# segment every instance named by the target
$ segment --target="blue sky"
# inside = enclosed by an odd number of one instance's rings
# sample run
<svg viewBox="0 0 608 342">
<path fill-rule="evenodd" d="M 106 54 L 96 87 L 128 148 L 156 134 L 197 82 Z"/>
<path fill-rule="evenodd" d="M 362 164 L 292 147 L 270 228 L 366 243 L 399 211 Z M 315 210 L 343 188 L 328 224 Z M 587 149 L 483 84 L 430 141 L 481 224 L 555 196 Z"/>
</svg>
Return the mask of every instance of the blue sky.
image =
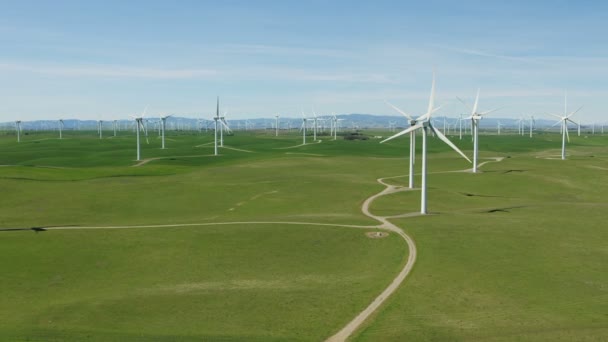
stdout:
<svg viewBox="0 0 608 342">
<path fill-rule="evenodd" d="M 276 115 L 296 117 L 301 111 L 323 113 L 368 113 L 398 115 L 383 103 L 385 98 L 413 114 L 421 114 L 426 108 L 433 68 L 437 76 L 437 103 L 446 104 L 440 115 L 456 116 L 467 109 L 455 99 L 457 95 L 471 101 L 477 89 L 481 87 L 481 110 L 504 107 L 496 116 L 513 117 L 563 112 L 564 92 L 568 92 L 569 110 L 585 105 L 580 116 L 583 122 L 607 121 L 605 101 L 608 97 L 608 38 L 607 3 L 598 1 L 427 1 L 423 4 L 403 1 L 374 1 L 360 4 L 354 1 L 100 1 L 2 1 L 0 18 L 0 121 L 64 118 L 103 119 L 127 118 L 149 106 L 149 114 L 174 113 L 191 117 L 211 117 L 215 107 L 215 97 L 219 95 L 229 118 L 270 117 Z"/>
</svg>

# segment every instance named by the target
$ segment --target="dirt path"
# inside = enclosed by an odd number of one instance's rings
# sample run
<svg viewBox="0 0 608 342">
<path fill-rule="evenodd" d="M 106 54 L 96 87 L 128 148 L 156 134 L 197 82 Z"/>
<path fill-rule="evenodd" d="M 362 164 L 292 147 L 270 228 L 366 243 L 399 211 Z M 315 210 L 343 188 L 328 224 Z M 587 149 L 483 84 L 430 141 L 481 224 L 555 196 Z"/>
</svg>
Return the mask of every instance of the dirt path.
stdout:
<svg viewBox="0 0 608 342">
<path fill-rule="evenodd" d="M 277 148 L 274 149 L 290 149 L 299 147 L 307 145 L 316 144 L 318 144 L 322 142 L 324 140 L 316 140 L 318 141 L 314 141 L 311 143 L 301 144 L 293 146 Z"/>
<path fill-rule="evenodd" d="M 388 221 L 389 218 L 393 218 L 412 217 L 422 215 L 416 212 L 384 217 L 375 215 L 369 211 L 369 207 L 374 200 L 382 196 L 404 191 L 411 191 L 412 189 L 402 186 L 397 186 L 386 183 L 384 180 L 408 176 L 393 176 L 377 179 L 377 182 L 385 186 L 382 191 L 366 199 L 363 204 L 361 209 L 363 214 L 380 222 L 379 228 L 388 230 L 394 232 L 402 237 L 408 245 L 409 253 L 408 259 L 403 268 L 384 291 L 379 295 L 361 312 L 351 321 L 337 333 L 326 340 L 326 342 L 332 342 L 345 341 L 355 331 L 387 300 L 389 296 L 395 292 L 410 273 L 415 263 L 417 255 L 416 245 L 411 237 L 405 233 L 402 229 Z M 490 162 L 498 162 L 503 160 L 503 157 L 495 157 L 477 166 L 480 167 Z M 461 172 L 467 172 L 472 170 L 468 169 Z"/>
<path fill-rule="evenodd" d="M 140 160 L 139 162 L 131 166 L 134 167 L 138 167 L 146 164 L 152 161 L 165 159 L 178 158 L 189 158 L 202 157 L 215 156 L 213 155 L 210 154 L 206 155 L 194 155 L 176 156 L 160 157 L 148 158 Z"/>
<path fill-rule="evenodd" d="M 387 217 L 377 216 L 373 214 L 369 211 L 369 207 L 374 200 L 382 196 L 398 192 L 412 190 L 406 187 L 396 186 L 385 183 L 383 179 L 402 177 L 402 176 L 381 178 L 376 181 L 387 187 L 382 191 L 366 199 L 363 204 L 361 209 L 363 214 L 380 222 L 379 228 L 391 231 L 402 237 L 408 245 L 408 259 L 403 268 L 384 291 L 379 295 L 362 311 L 351 321 L 337 333 L 326 340 L 328 342 L 344 341 L 369 318 L 370 315 L 374 312 L 388 299 L 390 295 L 396 291 L 411 271 L 416 261 L 417 251 L 414 241 L 400 228 L 388 221 Z"/>
</svg>

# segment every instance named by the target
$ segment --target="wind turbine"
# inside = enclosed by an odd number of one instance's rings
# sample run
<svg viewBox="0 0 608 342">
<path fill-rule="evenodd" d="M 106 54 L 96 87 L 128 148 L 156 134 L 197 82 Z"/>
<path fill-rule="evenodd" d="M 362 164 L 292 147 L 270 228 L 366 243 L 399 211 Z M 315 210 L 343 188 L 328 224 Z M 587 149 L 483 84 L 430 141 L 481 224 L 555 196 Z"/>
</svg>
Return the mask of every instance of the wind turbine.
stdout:
<svg viewBox="0 0 608 342">
<path fill-rule="evenodd" d="M 532 116 L 531 115 L 530 120 L 529 135 L 531 139 L 533 135 L 533 129 L 535 122 L 534 116 Z"/>
<path fill-rule="evenodd" d="M 225 120 L 227 114 L 225 111 L 222 117 L 221 115 L 219 122 L 220 124 L 220 147 L 223 147 L 223 136 L 224 128 L 228 134 L 229 133 L 232 132 L 231 131 Z"/>
<path fill-rule="evenodd" d="M 523 117 L 520 117 L 520 118 L 516 120 L 516 122 L 518 125 L 518 135 L 523 135 L 524 127 L 524 122 Z"/>
<path fill-rule="evenodd" d="M 307 120 L 308 120 L 305 115 L 303 111 L 302 113 L 302 121 L 301 130 L 303 134 L 303 145 L 307 144 L 306 143 L 306 132 Z"/>
<path fill-rule="evenodd" d="M 216 112 L 216 116 L 212 119 L 214 119 L 214 155 L 217 156 L 218 154 L 218 138 L 217 134 L 218 130 L 218 121 L 220 120 L 219 111 L 219 95 L 217 98 Z"/>
<path fill-rule="evenodd" d="M 576 124 L 578 124 L 570 118 L 580 110 L 582 106 L 575 111 L 568 114 L 567 109 L 567 98 L 565 95 L 564 108 L 564 115 L 560 116 L 555 114 L 549 114 L 559 119 L 553 126 L 561 124 L 562 136 L 562 146 L 561 159 L 564 160 L 566 159 L 566 139 L 569 143 L 569 136 L 567 124 L 569 122 Z"/>
<path fill-rule="evenodd" d="M 167 115 L 165 116 L 161 116 L 160 119 L 161 140 L 161 149 L 165 149 L 165 133 L 166 123 L 166 119 L 172 116 L 173 115 Z"/>
<path fill-rule="evenodd" d="M 21 126 L 21 122 L 22 121 L 18 120 L 16 121 L 15 122 L 15 126 L 17 134 L 17 142 L 20 143 Z"/>
<path fill-rule="evenodd" d="M 463 117 L 462 119 L 462 114 L 460 114 L 459 125 L 459 139 L 462 140 L 462 123 Z"/>
<path fill-rule="evenodd" d="M 501 133 L 501 127 L 502 125 L 500 121 L 497 121 L 497 135 L 500 135 Z"/>
<path fill-rule="evenodd" d="M 275 117 L 275 136 L 278 136 L 279 122 L 279 117 L 278 113 Z"/>
<path fill-rule="evenodd" d="M 414 175 L 415 153 L 415 130 L 413 130 L 409 132 L 410 134 L 410 140 L 409 163 L 409 188 L 412 189 L 414 188 Z M 401 114 L 406 117 L 411 127 L 415 126 L 418 122 L 414 118 L 397 107 L 393 105 L 387 101 L 384 102 L 388 105 Z M 434 90 L 434 80 L 433 82 L 433 92 Z"/>
<path fill-rule="evenodd" d="M 102 126 L 103 122 L 102 120 L 98 120 L 98 127 L 99 139 L 102 139 Z"/>
<path fill-rule="evenodd" d="M 468 161 L 471 162 L 467 156 L 461 151 L 446 137 L 439 130 L 435 128 L 431 122 L 431 115 L 440 108 L 434 108 L 435 88 L 435 77 L 433 73 L 433 78 L 428 108 L 425 114 L 415 119 L 415 124 L 404 130 L 382 141 L 381 143 L 388 141 L 411 132 L 414 132 L 421 129 L 422 131 L 422 173 L 421 196 L 421 207 L 420 214 L 427 214 L 427 183 L 426 179 L 427 173 L 427 158 L 426 154 L 427 148 L 427 130 L 429 129 L 435 133 L 437 137 L 438 137 Z"/>
<path fill-rule="evenodd" d="M 64 125 L 63 119 L 59 119 L 59 125 L 58 123 L 59 131 L 59 139 L 62 139 L 62 132 Z"/>
<path fill-rule="evenodd" d="M 314 115 L 313 122 L 313 141 L 316 141 L 317 139 L 317 121 L 318 119 L 316 114 L 313 108 L 313 117 Z"/>
<path fill-rule="evenodd" d="M 464 119 L 471 119 L 472 132 L 473 138 L 474 155 L 473 158 L 473 173 L 477 173 L 478 161 L 478 140 L 479 122 L 483 117 L 483 115 L 486 115 L 497 110 L 498 109 L 494 109 L 489 111 L 483 112 L 477 112 L 478 108 L 479 96 L 480 90 L 478 90 L 474 105 L 471 112 L 471 116 Z M 468 106 L 462 99 L 458 98 L 458 100 L 468 107 Z"/>
<path fill-rule="evenodd" d="M 140 130 L 143 130 L 145 133 L 145 127 L 143 123 L 143 119 L 145 114 L 147 110 L 147 106 L 139 117 L 134 117 L 134 118 L 136 122 L 136 134 L 137 154 L 137 161 L 140 161 Z M 147 138 L 147 133 L 146 135 L 146 140 Z"/>
</svg>

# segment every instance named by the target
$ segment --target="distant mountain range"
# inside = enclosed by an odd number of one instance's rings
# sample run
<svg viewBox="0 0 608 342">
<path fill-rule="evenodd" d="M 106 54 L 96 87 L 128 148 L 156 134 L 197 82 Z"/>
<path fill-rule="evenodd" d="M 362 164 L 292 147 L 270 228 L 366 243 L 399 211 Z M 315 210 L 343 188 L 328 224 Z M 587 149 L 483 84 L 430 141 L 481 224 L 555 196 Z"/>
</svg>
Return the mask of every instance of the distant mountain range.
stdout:
<svg viewBox="0 0 608 342">
<path fill-rule="evenodd" d="M 404 128 L 409 125 L 405 117 L 399 116 L 364 114 L 341 114 L 336 116 L 339 120 L 339 126 L 344 129 L 362 129 L 395 127 L 395 129 Z M 214 121 L 207 119 L 186 118 L 175 115 L 167 119 L 167 130 L 188 130 L 207 129 L 212 127 Z M 256 129 L 270 129 L 275 127 L 275 117 L 269 118 L 235 119 L 227 118 L 228 125 L 235 130 Z M 480 129 L 496 129 L 499 122 L 503 128 L 512 129 L 517 129 L 519 124 L 517 119 L 507 118 L 495 118 L 490 116 L 480 121 Z M 64 130 L 97 130 L 98 122 L 94 120 L 64 119 Z M 22 121 L 22 130 L 56 130 L 59 124 L 59 120 L 37 120 L 35 121 Z M 302 118 L 279 117 L 279 128 L 284 129 L 291 129 L 300 128 L 302 124 Z M 436 116 L 432 119 L 436 127 L 443 129 L 445 120 L 447 126 L 458 127 L 458 119 L 453 117 Z M 557 121 L 540 118 L 534 120 L 534 127 L 543 128 L 551 127 Z M 116 120 L 119 129 L 127 129 L 134 127 L 134 120 Z M 324 126 L 329 127 L 330 123 L 327 116 L 320 116 L 318 120 L 318 126 Z M 158 118 L 148 118 L 147 122 L 149 129 L 157 128 Z M 3 130 L 15 129 L 15 122 L 5 122 L 0 124 Z M 108 130 L 113 129 L 114 120 L 101 122 L 103 129 Z M 307 126 L 311 127 L 313 118 L 308 116 Z M 524 120 L 525 127 L 529 127 L 530 118 Z M 469 120 L 462 120 L 463 127 L 469 124 Z M 588 124 L 580 127 L 589 128 Z"/>
</svg>

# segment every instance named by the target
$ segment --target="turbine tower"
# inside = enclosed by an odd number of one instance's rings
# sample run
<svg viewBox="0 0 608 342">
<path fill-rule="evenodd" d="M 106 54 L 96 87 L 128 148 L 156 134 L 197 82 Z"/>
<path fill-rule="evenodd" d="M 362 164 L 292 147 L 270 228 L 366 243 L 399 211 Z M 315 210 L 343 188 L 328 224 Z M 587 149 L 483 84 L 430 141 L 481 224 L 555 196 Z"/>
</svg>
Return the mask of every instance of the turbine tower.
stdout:
<svg viewBox="0 0 608 342">
<path fill-rule="evenodd" d="M 471 119 L 471 123 L 472 131 L 474 152 L 473 159 L 473 173 L 477 173 L 478 163 L 478 140 L 479 122 L 483 117 L 483 115 L 486 115 L 497 110 L 498 109 L 494 109 L 489 111 L 483 112 L 478 112 L 478 106 L 480 90 L 478 89 L 475 101 L 473 106 L 471 109 L 471 116 L 464 119 Z M 458 100 L 468 107 L 468 105 L 462 99 L 458 98 Z"/>
<path fill-rule="evenodd" d="M 143 119 L 145 114 L 147 110 L 147 106 L 139 117 L 134 117 L 136 124 L 135 131 L 136 129 L 136 135 L 137 155 L 136 154 L 137 159 L 135 160 L 139 161 L 141 160 L 140 156 L 140 130 L 144 130 L 145 132 L 145 127 L 143 123 Z M 147 133 L 146 136 L 147 138 Z"/>
<path fill-rule="evenodd" d="M 278 136 L 279 122 L 279 117 L 278 113 L 275 117 L 275 136 Z"/>
<path fill-rule="evenodd" d="M 99 139 L 102 139 L 102 125 L 103 121 L 102 120 L 98 120 L 98 127 Z"/>
<path fill-rule="evenodd" d="M 583 106 L 580 107 L 575 111 L 568 114 L 567 109 L 567 96 L 565 96 L 564 107 L 564 115 L 562 116 L 554 114 L 549 114 L 559 119 L 553 126 L 561 124 L 562 144 L 561 159 L 564 160 L 566 159 L 566 139 L 569 143 L 569 135 L 567 126 L 568 122 L 572 122 L 573 124 L 578 125 L 578 124 L 570 118 L 580 110 Z"/>
<path fill-rule="evenodd" d="M 64 126 L 64 122 L 63 119 L 59 119 L 59 125 L 58 123 L 59 131 L 59 139 L 62 139 L 62 131 Z"/>
<path fill-rule="evenodd" d="M 301 130 L 303 134 L 303 143 L 301 144 L 305 145 L 306 143 L 306 133 L 307 119 L 303 111 L 302 113 L 302 121 Z"/>
<path fill-rule="evenodd" d="M 426 154 L 427 150 L 427 130 L 431 130 L 438 137 L 468 161 L 471 162 L 467 156 L 461 151 L 444 135 L 437 129 L 433 125 L 431 121 L 431 115 L 440 108 L 434 108 L 435 88 L 435 76 L 433 72 L 433 78 L 428 108 L 425 114 L 415 119 L 416 123 L 408 128 L 382 141 L 381 143 L 388 141 L 411 132 L 414 132 L 418 130 L 422 130 L 422 173 L 421 196 L 421 205 L 420 214 L 427 214 L 427 182 L 426 178 L 427 174 L 427 158 Z"/>
<path fill-rule="evenodd" d="M 316 141 L 317 139 L 317 122 L 318 118 L 313 108 L 313 117 L 314 115 L 313 122 L 313 141 Z"/>
<path fill-rule="evenodd" d="M 172 116 L 173 115 L 167 115 L 165 116 L 161 116 L 160 119 L 161 140 L 161 149 L 165 149 L 165 133 L 166 123 L 166 119 Z"/>
<path fill-rule="evenodd" d="M 21 126 L 21 122 L 22 121 L 18 120 L 16 121 L 15 122 L 15 126 L 17 134 L 17 142 L 20 143 Z"/>
<path fill-rule="evenodd" d="M 212 119 L 214 119 L 214 155 L 217 156 L 218 154 L 218 140 L 217 142 L 218 136 L 217 137 L 218 127 L 218 121 L 220 120 L 219 113 L 219 95 L 217 98 L 216 112 L 216 116 Z"/>
</svg>

